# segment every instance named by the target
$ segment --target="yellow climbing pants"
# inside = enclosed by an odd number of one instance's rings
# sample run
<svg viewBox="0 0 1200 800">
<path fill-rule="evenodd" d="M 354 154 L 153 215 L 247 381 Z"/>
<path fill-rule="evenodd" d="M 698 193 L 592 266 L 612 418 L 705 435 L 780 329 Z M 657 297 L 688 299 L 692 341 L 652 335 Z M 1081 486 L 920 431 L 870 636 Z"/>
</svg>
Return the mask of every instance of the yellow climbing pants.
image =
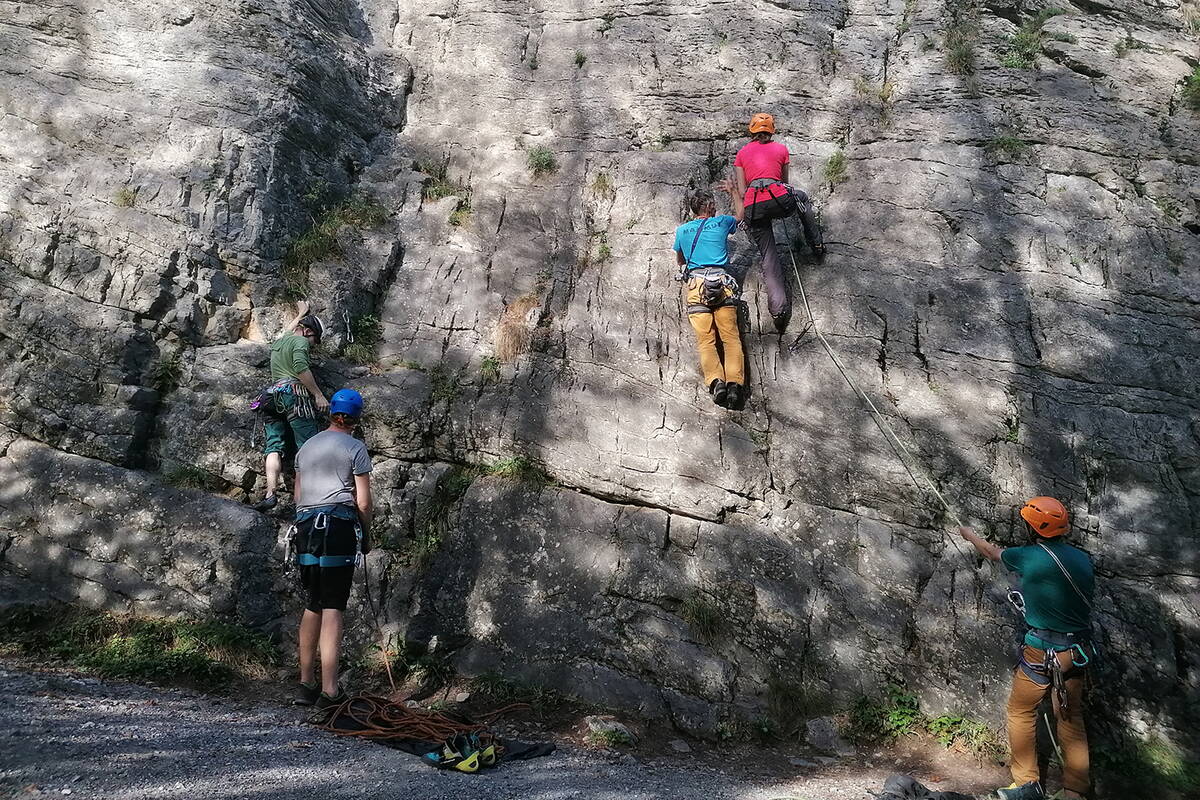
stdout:
<svg viewBox="0 0 1200 800">
<path fill-rule="evenodd" d="M 1007 708 L 1007 728 L 1012 755 L 1011 772 L 1015 783 L 1023 784 L 1040 779 L 1036 743 L 1038 708 L 1047 694 L 1053 694 L 1051 686 L 1039 686 L 1018 667 L 1014 673 L 1013 683 Z M 1063 752 L 1063 788 L 1085 795 L 1089 788 L 1089 754 L 1087 736 L 1083 718 L 1084 670 L 1070 668 L 1071 653 L 1067 651 L 1058 654 L 1060 663 L 1064 665 L 1068 709 L 1065 715 L 1061 713 L 1057 699 L 1053 700 L 1058 742 Z M 1025 657 L 1030 662 L 1040 664 L 1043 659 L 1043 650 L 1026 646 Z"/>
<path fill-rule="evenodd" d="M 688 318 L 696 334 L 705 387 L 711 386 L 712 382 L 719 379 L 731 383 L 744 384 L 744 358 L 739 332 L 736 306 L 724 306 L 709 312 L 690 313 Z M 723 351 L 723 360 L 718 348 L 718 340 Z"/>
</svg>

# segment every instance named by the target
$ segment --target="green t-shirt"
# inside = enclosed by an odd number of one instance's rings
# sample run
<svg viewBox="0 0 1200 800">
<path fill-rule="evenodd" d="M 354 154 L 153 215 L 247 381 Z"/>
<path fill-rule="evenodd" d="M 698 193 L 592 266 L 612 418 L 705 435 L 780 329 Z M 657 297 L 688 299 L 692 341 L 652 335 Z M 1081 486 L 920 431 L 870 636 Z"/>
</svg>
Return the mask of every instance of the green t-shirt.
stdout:
<svg viewBox="0 0 1200 800">
<path fill-rule="evenodd" d="M 310 344 L 306 337 L 292 333 L 284 336 L 275 341 L 271 346 L 270 367 L 273 382 L 288 378 L 297 379 L 301 373 L 310 369 L 310 362 L 309 358 Z"/>
<path fill-rule="evenodd" d="M 1048 540 L 1044 543 L 1064 565 L 1078 589 L 1088 598 L 1086 602 L 1074 589 L 1052 557 L 1037 544 L 1004 549 L 1001 554 L 1002 563 L 1011 571 L 1017 572 L 1021 578 L 1021 589 L 1024 597 L 1026 622 L 1031 627 L 1066 633 L 1074 633 L 1090 630 L 1090 606 L 1094 593 L 1094 570 L 1088 554 L 1059 540 Z M 1041 647 L 1040 641 L 1034 642 L 1027 640 L 1031 645 Z"/>
</svg>

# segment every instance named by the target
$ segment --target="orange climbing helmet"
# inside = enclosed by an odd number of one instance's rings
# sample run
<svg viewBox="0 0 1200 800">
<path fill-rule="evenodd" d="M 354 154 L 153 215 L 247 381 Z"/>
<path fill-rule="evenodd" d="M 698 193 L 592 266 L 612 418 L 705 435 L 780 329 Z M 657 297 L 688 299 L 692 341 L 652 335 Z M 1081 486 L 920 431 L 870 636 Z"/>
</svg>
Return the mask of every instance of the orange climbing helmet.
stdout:
<svg viewBox="0 0 1200 800">
<path fill-rule="evenodd" d="M 1039 496 L 1031 499 L 1021 508 L 1020 515 L 1033 529 L 1040 536 L 1046 538 L 1052 538 L 1060 536 L 1067 532 L 1069 525 L 1069 516 L 1063 504 L 1055 498 L 1044 496 Z"/>
<path fill-rule="evenodd" d="M 774 120 L 772 115 L 765 113 L 756 113 L 751 118 L 749 125 L 749 133 L 754 134 L 765 132 L 772 134 L 776 132 Z"/>
</svg>

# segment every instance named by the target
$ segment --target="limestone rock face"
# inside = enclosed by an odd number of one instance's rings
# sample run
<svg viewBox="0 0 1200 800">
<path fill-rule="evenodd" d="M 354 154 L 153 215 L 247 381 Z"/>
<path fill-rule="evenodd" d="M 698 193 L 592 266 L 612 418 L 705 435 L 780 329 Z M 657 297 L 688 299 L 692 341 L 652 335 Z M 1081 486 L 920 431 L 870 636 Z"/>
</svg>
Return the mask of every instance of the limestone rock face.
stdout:
<svg viewBox="0 0 1200 800">
<path fill-rule="evenodd" d="M 1009 583 L 950 535 L 960 519 L 1008 546 L 1025 539 L 1015 508 L 1031 494 L 1055 494 L 1074 511 L 1074 540 L 1094 555 L 1100 579 L 1096 618 L 1111 718 L 1172 736 L 1199 724 L 1200 327 L 1200 115 L 1186 81 L 1198 63 L 1197 4 L 1188 1 L 1060 3 L 1058 16 L 1023 0 L 695 4 L 327 1 L 266 3 L 0 3 L 0 421 L 5 425 L 0 560 L 6 599 L 38 593 L 160 613 L 217 613 L 276 628 L 289 601 L 267 520 L 236 505 L 262 483 L 250 397 L 266 382 L 267 344 L 291 312 L 286 299 L 306 293 L 330 327 L 318 376 L 329 391 L 351 384 L 365 393 L 380 515 L 369 573 L 378 596 L 355 615 L 359 640 L 384 630 L 447 649 L 462 671 L 497 670 L 661 717 L 698 733 L 788 707 L 822 710 L 899 680 L 917 691 L 926 709 L 998 718 L 1020 621 L 1002 600 Z M 774 333 L 753 245 L 737 235 L 733 268 L 743 277 L 749 401 L 740 413 L 715 408 L 702 387 L 670 249 L 686 191 L 727 176 L 750 113 L 771 111 L 792 154 L 791 176 L 819 205 L 829 256 L 814 262 L 792 223 L 775 227 L 789 272 L 788 242 L 816 324 L 909 453 L 908 470 L 818 342 L 797 284 L 791 330 Z M 165 485 L 197 483 L 218 497 Z"/>
</svg>

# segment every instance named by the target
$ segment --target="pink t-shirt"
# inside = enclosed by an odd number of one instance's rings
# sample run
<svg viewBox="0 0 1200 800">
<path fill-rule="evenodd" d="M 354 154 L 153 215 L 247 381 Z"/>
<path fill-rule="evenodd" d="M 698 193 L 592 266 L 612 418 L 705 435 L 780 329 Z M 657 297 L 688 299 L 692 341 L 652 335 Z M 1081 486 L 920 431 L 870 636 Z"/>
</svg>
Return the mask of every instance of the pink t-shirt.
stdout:
<svg viewBox="0 0 1200 800">
<path fill-rule="evenodd" d="M 747 184 L 759 178 L 782 180 L 782 166 L 790 162 L 789 150 L 784 144 L 774 141 L 763 143 L 752 140 L 740 149 L 735 158 L 734 165 L 743 169 Z M 768 195 L 773 196 L 782 195 L 786 190 L 779 186 L 774 186 L 767 190 L 757 190 L 748 186 L 744 200 L 746 206 L 758 201 L 768 199 Z"/>
</svg>

